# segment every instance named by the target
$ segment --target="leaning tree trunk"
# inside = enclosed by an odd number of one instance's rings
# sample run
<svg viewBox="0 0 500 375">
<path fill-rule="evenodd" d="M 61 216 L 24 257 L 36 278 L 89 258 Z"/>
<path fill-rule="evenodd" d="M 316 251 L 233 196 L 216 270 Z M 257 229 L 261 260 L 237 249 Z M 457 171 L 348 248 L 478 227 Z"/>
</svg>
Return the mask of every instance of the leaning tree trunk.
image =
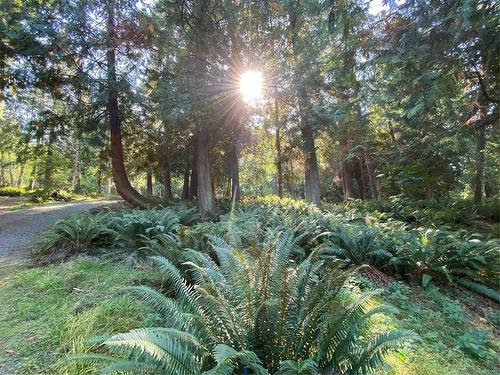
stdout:
<svg viewBox="0 0 500 375">
<path fill-rule="evenodd" d="M 484 193 L 485 179 L 485 148 L 486 144 L 485 129 L 483 124 L 478 124 L 476 130 L 476 161 L 475 165 L 476 169 L 474 190 L 474 202 L 476 206 L 482 205 Z"/>
<path fill-rule="evenodd" d="M 111 136 L 111 151 L 112 173 L 116 189 L 120 196 L 128 203 L 135 207 L 139 207 L 143 208 L 147 207 L 147 200 L 133 188 L 127 176 L 124 163 L 122 139 L 121 128 L 121 121 L 118 103 L 116 69 L 116 58 L 115 54 L 116 42 L 115 21 L 114 17 L 115 7 L 115 0 L 108 0 L 107 7 L 107 50 L 106 54 L 107 62 L 107 76 L 108 92 L 107 105 Z"/>
<path fill-rule="evenodd" d="M 207 134 L 202 129 L 199 134 L 197 145 L 198 152 L 197 153 L 197 173 L 198 193 L 199 207 L 201 217 L 206 217 L 215 213 L 215 202 L 210 173 L 209 152 Z"/>
</svg>

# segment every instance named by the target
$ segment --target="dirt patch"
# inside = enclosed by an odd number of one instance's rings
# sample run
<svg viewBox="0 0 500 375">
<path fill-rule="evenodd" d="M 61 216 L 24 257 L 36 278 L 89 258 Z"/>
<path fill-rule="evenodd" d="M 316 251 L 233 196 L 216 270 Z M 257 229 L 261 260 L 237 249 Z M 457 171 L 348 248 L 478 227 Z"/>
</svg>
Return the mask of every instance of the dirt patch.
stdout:
<svg viewBox="0 0 500 375">
<path fill-rule="evenodd" d="M 0 212 L 4 212 L 7 208 L 24 203 L 28 203 L 30 202 L 28 197 L 24 197 L 20 196 L 18 197 L 14 197 L 0 196 Z"/>
</svg>

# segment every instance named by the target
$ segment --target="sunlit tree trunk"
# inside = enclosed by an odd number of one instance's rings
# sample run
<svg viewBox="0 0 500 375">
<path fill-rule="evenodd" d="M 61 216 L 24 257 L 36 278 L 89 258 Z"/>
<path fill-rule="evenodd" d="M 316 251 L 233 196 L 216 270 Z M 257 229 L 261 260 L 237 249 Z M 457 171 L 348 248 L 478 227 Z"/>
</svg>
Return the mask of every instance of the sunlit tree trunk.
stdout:
<svg viewBox="0 0 500 375">
<path fill-rule="evenodd" d="M 3 186 L 5 183 L 5 156 L 3 150 L 0 154 L 0 186 Z"/>
<path fill-rule="evenodd" d="M 28 190 L 30 190 L 30 191 L 35 189 L 36 181 L 37 170 L 37 166 L 35 162 L 33 162 L 33 165 L 29 182 L 28 186 Z"/>
<path fill-rule="evenodd" d="M 231 185 L 231 200 L 236 201 L 240 200 L 240 188 L 239 167 L 239 157 L 240 149 L 239 151 L 240 146 L 236 143 L 232 148 L 230 153 Z"/>
<path fill-rule="evenodd" d="M 20 169 L 18 177 L 17 186 L 20 187 L 23 185 L 24 181 L 24 174 L 25 166 L 23 162 L 20 167 Z"/>
<path fill-rule="evenodd" d="M 107 49 L 106 53 L 107 69 L 107 78 L 108 90 L 107 105 L 111 136 L 111 157 L 113 178 L 118 194 L 128 203 L 135 207 L 139 207 L 143 208 L 147 207 L 147 200 L 133 188 L 127 176 L 124 163 L 121 128 L 121 121 L 118 103 L 116 67 L 116 58 L 115 53 L 117 36 L 115 30 L 115 0 L 108 0 L 107 5 L 107 38 L 106 43 Z"/>
<path fill-rule="evenodd" d="M 49 139 L 47 147 L 46 160 L 44 174 L 44 189 L 52 189 L 53 164 L 53 145 L 55 142 L 55 130 L 52 125 L 49 132 Z"/>
</svg>

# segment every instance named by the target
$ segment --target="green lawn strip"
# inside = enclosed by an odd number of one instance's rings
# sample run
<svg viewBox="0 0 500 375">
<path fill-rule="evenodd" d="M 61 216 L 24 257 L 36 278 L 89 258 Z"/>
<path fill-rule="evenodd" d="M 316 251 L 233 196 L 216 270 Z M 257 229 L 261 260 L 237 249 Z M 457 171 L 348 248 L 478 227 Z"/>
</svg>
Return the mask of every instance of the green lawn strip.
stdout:
<svg viewBox="0 0 500 375">
<path fill-rule="evenodd" d="M 80 353 L 90 350 L 86 340 L 97 335 L 116 333 L 151 324 L 156 316 L 131 294 L 122 288 L 152 279 L 151 272 L 136 270 L 123 265 L 107 263 L 97 259 L 78 258 L 64 264 L 42 268 L 36 268 L 22 271 L 0 286 L 0 364 L 12 371 L 16 370 L 23 374 L 82 374 L 93 373 L 92 369 L 72 363 L 58 363 L 59 360 L 73 353 Z"/>
</svg>

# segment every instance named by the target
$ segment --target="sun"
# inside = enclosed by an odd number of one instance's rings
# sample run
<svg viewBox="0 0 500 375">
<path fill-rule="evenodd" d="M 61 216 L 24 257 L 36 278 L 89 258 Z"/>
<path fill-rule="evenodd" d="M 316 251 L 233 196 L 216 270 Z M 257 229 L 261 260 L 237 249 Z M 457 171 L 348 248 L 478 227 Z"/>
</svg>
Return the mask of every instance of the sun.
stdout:
<svg viewBox="0 0 500 375">
<path fill-rule="evenodd" d="M 240 82 L 240 90 L 243 100 L 248 104 L 254 105 L 258 99 L 262 98 L 263 78 L 262 73 L 258 71 L 247 71 L 241 75 Z"/>
</svg>

